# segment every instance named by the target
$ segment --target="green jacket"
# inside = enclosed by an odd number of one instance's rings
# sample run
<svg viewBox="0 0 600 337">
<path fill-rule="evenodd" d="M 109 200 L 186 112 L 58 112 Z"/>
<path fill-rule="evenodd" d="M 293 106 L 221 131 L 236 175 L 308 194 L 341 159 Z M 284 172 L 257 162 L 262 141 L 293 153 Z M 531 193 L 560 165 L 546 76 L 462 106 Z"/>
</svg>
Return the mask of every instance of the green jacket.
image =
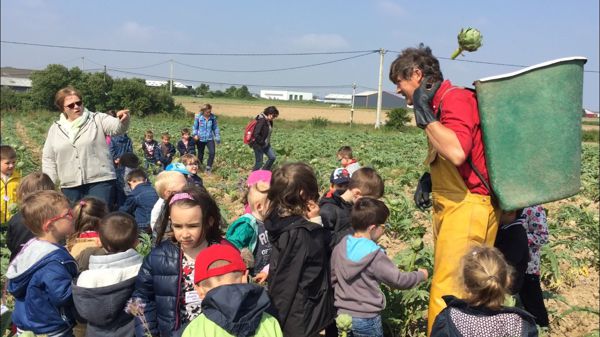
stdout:
<svg viewBox="0 0 600 337">
<path fill-rule="evenodd" d="M 197 336 L 212 337 L 236 337 L 231 334 L 210 320 L 203 314 L 201 314 L 188 325 L 184 331 L 182 337 L 193 337 Z M 257 337 L 282 337 L 283 335 L 279 324 L 275 318 L 267 313 L 263 313 L 259 326 L 254 336 Z"/>
<path fill-rule="evenodd" d="M 257 235 L 258 231 L 256 218 L 250 214 L 244 214 L 232 223 L 229 227 L 226 234 L 226 239 L 234 245 L 239 249 L 247 248 L 253 253 L 257 243 Z"/>
</svg>

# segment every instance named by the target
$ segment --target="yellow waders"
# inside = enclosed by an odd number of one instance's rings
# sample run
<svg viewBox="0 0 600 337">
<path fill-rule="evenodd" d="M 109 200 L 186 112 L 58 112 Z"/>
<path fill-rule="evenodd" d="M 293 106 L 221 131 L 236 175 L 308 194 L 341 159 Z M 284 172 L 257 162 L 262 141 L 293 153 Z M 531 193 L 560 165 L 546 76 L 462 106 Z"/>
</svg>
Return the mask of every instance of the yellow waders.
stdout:
<svg viewBox="0 0 600 337">
<path fill-rule="evenodd" d="M 474 194 L 470 192 L 455 166 L 436 152 L 431 145 L 426 163 L 430 165 L 430 172 L 432 180 L 433 220 L 434 250 L 434 268 L 430 296 L 428 315 L 428 335 L 430 334 L 433 323 L 439 312 L 447 306 L 441 296 L 448 295 L 454 295 L 461 298 L 463 294 L 462 287 L 459 282 L 459 267 L 462 256 L 474 245 L 481 244 L 493 247 L 498 227 L 499 210 L 493 207 L 490 196 Z"/>
</svg>

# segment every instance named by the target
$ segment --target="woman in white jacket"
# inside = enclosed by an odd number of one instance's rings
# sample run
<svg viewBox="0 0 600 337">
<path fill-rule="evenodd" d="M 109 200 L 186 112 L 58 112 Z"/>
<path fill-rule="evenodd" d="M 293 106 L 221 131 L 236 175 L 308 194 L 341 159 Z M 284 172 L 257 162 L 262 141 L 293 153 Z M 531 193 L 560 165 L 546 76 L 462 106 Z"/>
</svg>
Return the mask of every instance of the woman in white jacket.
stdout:
<svg viewBox="0 0 600 337">
<path fill-rule="evenodd" d="M 125 133 L 129 125 L 129 110 L 117 111 L 116 118 L 107 114 L 92 112 L 84 108 L 81 93 L 72 87 L 66 87 L 58 91 L 55 96 L 55 105 L 62 112 L 59 119 L 51 125 L 43 148 L 42 165 L 42 171 L 50 176 L 54 183 L 58 183 L 62 191 L 72 203 L 86 196 L 92 196 L 105 201 L 108 205 L 112 205 L 113 194 L 116 178 L 115 170 L 106 140 L 106 135 L 115 135 Z"/>
</svg>

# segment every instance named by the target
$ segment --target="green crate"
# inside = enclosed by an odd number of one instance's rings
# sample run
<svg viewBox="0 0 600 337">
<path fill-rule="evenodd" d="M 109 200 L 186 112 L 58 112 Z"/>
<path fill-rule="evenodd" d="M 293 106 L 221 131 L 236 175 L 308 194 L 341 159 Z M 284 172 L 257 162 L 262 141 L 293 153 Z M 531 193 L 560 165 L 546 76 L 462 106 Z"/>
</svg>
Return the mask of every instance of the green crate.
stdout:
<svg viewBox="0 0 600 337">
<path fill-rule="evenodd" d="M 581 57 L 571 57 L 545 62 L 513 73 L 481 79 L 475 82 L 488 170 L 492 187 L 499 201 L 500 207 L 506 211 L 567 198 L 580 192 L 581 152 L 581 120 L 583 85 L 583 66 L 588 59 Z"/>
</svg>

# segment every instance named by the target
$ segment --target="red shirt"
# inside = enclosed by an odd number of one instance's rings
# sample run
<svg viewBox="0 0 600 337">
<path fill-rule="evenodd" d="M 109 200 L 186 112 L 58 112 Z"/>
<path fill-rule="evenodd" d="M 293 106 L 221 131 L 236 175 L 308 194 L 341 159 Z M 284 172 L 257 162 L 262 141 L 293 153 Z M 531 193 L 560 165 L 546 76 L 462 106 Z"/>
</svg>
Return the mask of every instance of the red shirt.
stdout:
<svg viewBox="0 0 600 337">
<path fill-rule="evenodd" d="M 467 89 L 456 87 L 450 90 L 453 86 L 448 79 L 441 84 L 432 101 L 432 106 L 436 115 L 438 113 L 437 109 L 441 102 L 442 109 L 441 114 L 438 118 L 443 125 L 455 132 L 466 156 L 471 158 L 474 165 L 486 180 L 489 183 L 489 178 L 487 169 L 478 109 L 476 95 L 473 91 Z M 467 160 L 457 168 L 468 189 L 473 193 L 484 195 L 489 195 L 489 192 L 476 174 L 472 169 Z"/>
</svg>

